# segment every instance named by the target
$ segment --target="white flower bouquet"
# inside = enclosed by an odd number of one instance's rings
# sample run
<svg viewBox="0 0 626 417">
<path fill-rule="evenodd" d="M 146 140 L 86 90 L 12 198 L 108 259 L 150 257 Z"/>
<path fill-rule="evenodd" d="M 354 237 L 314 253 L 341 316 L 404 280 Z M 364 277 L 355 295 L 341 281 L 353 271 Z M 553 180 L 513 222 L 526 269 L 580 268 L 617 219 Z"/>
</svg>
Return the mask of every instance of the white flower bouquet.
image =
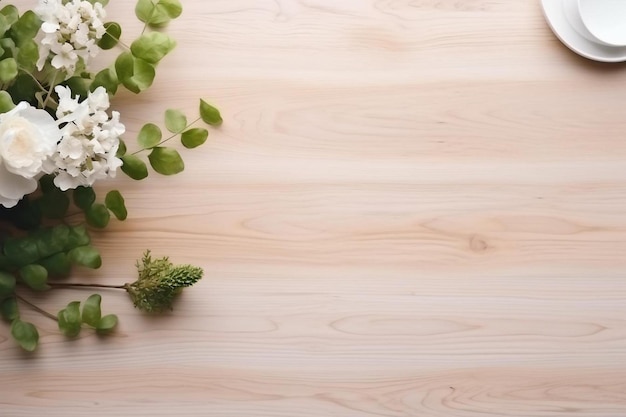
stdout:
<svg viewBox="0 0 626 417">
<path fill-rule="evenodd" d="M 101 334 L 112 331 L 118 322 L 115 314 L 101 315 L 101 296 L 95 293 L 83 302 L 72 301 L 55 315 L 41 309 L 24 296 L 22 286 L 37 291 L 76 286 L 107 287 L 125 290 L 139 309 L 150 312 L 169 309 L 176 294 L 201 279 L 202 269 L 188 265 L 174 265 L 166 258 L 153 259 L 148 251 L 138 263 L 138 277 L 135 282 L 118 285 L 67 282 L 60 279 L 69 275 L 74 266 L 98 268 L 102 262 L 99 252 L 90 243 L 89 228 L 105 228 L 112 216 L 124 221 L 127 212 L 122 194 L 117 190 L 109 191 L 102 202 L 93 187 L 98 181 L 114 177 L 120 170 L 134 180 L 147 178 L 150 168 L 159 174 L 172 175 L 183 171 L 184 164 L 179 152 L 165 142 L 178 137 L 185 148 L 194 148 L 207 141 L 208 129 L 191 125 L 201 120 L 210 126 L 222 123 L 219 111 L 201 99 L 199 106 L 199 117 L 190 124 L 181 110 L 166 110 L 163 125 L 170 135 L 164 138 L 162 128 L 150 122 L 141 128 L 136 139 L 136 151 L 128 153 L 123 137 L 125 129 L 120 113 L 111 109 L 110 100 L 121 87 L 138 94 L 150 87 L 155 77 L 158 64 L 175 46 L 175 41 L 161 29 L 182 13 L 179 0 L 137 0 L 134 13 L 144 25 L 143 31 L 130 43 L 121 42 L 122 29 L 120 24 L 106 20 L 106 0 L 40 0 L 36 8 L 22 12 L 11 3 L 0 9 L 0 263 L 0 314 L 10 325 L 11 335 L 22 348 L 31 352 L 39 345 L 37 326 L 20 318 L 20 307 L 25 305 L 55 320 L 61 332 L 71 338 L 88 326 Z M 94 59 L 101 50 L 120 49 L 108 67 L 93 68 Z M 84 224 L 68 224 L 68 213 L 84 212 Z"/>
</svg>

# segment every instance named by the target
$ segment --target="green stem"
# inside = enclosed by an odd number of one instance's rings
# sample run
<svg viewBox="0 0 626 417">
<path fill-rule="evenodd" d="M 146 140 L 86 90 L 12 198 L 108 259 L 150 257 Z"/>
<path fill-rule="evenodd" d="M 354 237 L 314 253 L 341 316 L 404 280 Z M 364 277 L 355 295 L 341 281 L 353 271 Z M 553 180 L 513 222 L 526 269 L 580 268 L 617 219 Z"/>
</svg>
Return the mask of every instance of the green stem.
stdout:
<svg viewBox="0 0 626 417">
<path fill-rule="evenodd" d="M 121 289 L 126 289 L 126 284 L 122 285 L 118 285 L 96 284 L 74 283 L 63 283 L 47 282 L 48 285 L 54 288 L 76 288 L 80 287 L 85 288 L 98 288 Z"/>
<path fill-rule="evenodd" d="M 49 318 L 55 321 L 58 321 L 57 317 L 54 315 L 44 310 L 26 299 L 21 296 L 15 293 L 15 297 L 25 304 L 27 305 L 36 311 Z"/>
<path fill-rule="evenodd" d="M 58 71 L 56 71 L 53 76 L 52 79 L 51 83 L 47 92 L 46 98 L 45 99 L 42 104 L 42 107 L 44 110 L 50 98 L 53 90 L 56 85 L 56 80 L 58 73 Z"/>
<path fill-rule="evenodd" d="M 31 77 L 35 82 L 42 92 L 46 92 L 47 90 L 33 74 L 25 69 L 20 67 L 19 69 L 24 73 Z"/>
<path fill-rule="evenodd" d="M 175 133 L 159 142 L 155 147 L 160 146 L 166 142 L 176 137 L 182 133 L 190 127 L 201 119 L 201 117 L 199 117 L 193 121 L 192 122 L 187 124 L 181 131 Z M 143 148 L 141 149 L 136 151 L 131 154 L 135 155 L 141 152 L 152 149 L 153 148 Z"/>
</svg>

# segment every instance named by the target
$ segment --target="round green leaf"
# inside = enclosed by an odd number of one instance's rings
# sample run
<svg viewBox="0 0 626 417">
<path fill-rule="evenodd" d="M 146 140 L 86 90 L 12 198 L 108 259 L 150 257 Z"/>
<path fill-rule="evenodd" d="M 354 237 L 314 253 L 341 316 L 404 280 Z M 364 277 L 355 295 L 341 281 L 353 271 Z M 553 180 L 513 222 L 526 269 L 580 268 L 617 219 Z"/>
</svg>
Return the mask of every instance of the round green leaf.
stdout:
<svg viewBox="0 0 626 417">
<path fill-rule="evenodd" d="M 165 125 L 168 130 L 173 133 L 178 133 L 184 130 L 187 126 L 187 119 L 185 115 L 179 110 L 173 109 L 168 109 L 165 113 Z"/>
<path fill-rule="evenodd" d="M 68 256 L 73 263 L 94 269 L 98 269 L 102 264 L 101 256 L 95 248 L 91 246 L 81 246 L 75 248 L 68 252 Z"/>
<path fill-rule="evenodd" d="M 18 73 L 18 67 L 15 58 L 6 58 L 0 62 L 0 81 L 5 83 L 11 81 L 17 77 Z"/>
<path fill-rule="evenodd" d="M 18 53 L 16 58 L 18 66 L 29 71 L 34 71 L 39 55 L 37 43 L 32 39 L 22 43 L 18 49 Z"/>
<path fill-rule="evenodd" d="M 167 24 L 170 20 L 179 16 L 182 12 L 182 8 L 181 3 L 177 0 L 161 0 L 157 1 L 149 0 L 139 0 L 136 5 L 135 11 L 136 15 L 140 21 L 145 22 L 148 26 L 155 27 L 161 27 Z"/>
<path fill-rule="evenodd" d="M 90 242 L 90 238 L 86 228 L 80 224 L 79 226 L 67 227 L 67 232 L 59 226 L 55 227 L 55 231 L 60 237 L 65 242 L 64 251 L 68 251 L 77 247 L 82 246 L 87 246 Z"/>
<path fill-rule="evenodd" d="M 11 261 L 15 265 L 22 266 L 36 262 L 39 256 L 37 245 L 35 240 L 25 237 L 23 238 L 9 238 L 4 243 L 4 253 Z"/>
<path fill-rule="evenodd" d="M 78 186 L 73 192 L 73 196 L 74 204 L 78 207 L 85 211 L 90 208 L 96 199 L 96 195 L 92 187 Z"/>
<path fill-rule="evenodd" d="M 149 63 L 154 64 L 158 63 L 161 59 L 175 48 L 176 42 L 171 37 L 164 33 L 160 32 L 151 32 L 141 36 L 132 43 L 130 47 L 134 57 L 139 58 Z"/>
<path fill-rule="evenodd" d="M 45 268 L 48 272 L 49 276 L 62 277 L 68 276 L 71 270 L 71 262 L 66 253 L 61 252 L 39 260 L 39 264 Z"/>
<path fill-rule="evenodd" d="M 108 210 L 105 205 L 99 203 L 95 203 L 88 208 L 85 212 L 85 216 L 87 223 L 95 227 L 100 228 L 104 228 L 108 225 L 110 218 L 110 214 Z"/>
<path fill-rule="evenodd" d="M 75 337 L 79 334 L 81 330 L 81 326 L 82 322 L 80 312 L 80 302 L 76 301 L 69 303 L 65 309 L 60 310 L 57 316 L 59 329 L 65 336 L 70 337 Z"/>
<path fill-rule="evenodd" d="M 162 133 L 160 129 L 157 125 L 150 123 L 146 123 L 140 130 L 137 139 L 138 144 L 145 149 L 149 149 L 154 147 L 158 145 L 162 137 Z"/>
<path fill-rule="evenodd" d="M 116 190 L 111 190 L 113 191 L 108 192 L 105 199 L 105 204 L 108 209 L 113 213 L 118 220 L 125 220 L 127 217 L 127 208 L 126 210 L 124 199 L 120 192 Z"/>
<path fill-rule="evenodd" d="M 48 275 L 48 271 L 42 266 L 37 264 L 31 264 L 23 267 L 19 269 L 19 274 L 23 282 L 32 289 L 38 291 L 43 291 L 49 289 L 49 287 L 47 284 Z"/>
<path fill-rule="evenodd" d="M 102 70 L 97 73 L 94 78 L 91 84 L 89 89 L 93 92 L 97 88 L 101 86 L 110 94 L 116 94 L 119 83 L 117 75 L 114 68 L 110 67 Z"/>
<path fill-rule="evenodd" d="M 209 133 L 207 129 L 201 128 L 193 128 L 186 131 L 181 134 L 181 141 L 183 145 L 187 148 L 194 148 L 201 145 L 205 143 L 208 137 Z"/>
<path fill-rule="evenodd" d="M 97 330 L 98 333 L 107 333 L 113 330 L 116 326 L 118 322 L 118 320 L 117 316 L 113 314 L 109 314 L 101 318 L 100 322 L 98 323 Z"/>
<path fill-rule="evenodd" d="M 98 294 L 93 294 L 87 299 L 83 305 L 82 314 L 82 322 L 86 324 L 95 328 L 98 328 L 101 318 L 101 296 Z"/>
<path fill-rule="evenodd" d="M 10 26 L 14 24 L 18 19 L 19 17 L 19 13 L 18 9 L 14 5 L 10 4 L 0 10 L 0 14 L 2 14 L 6 19 L 8 25 Z"/>
<path fill-rule="evenodd" d="M 34 351 L 37 347 L 39 338 L 39 334 L 35 326 L 31 323 L 26 322 L 22 321 L 18 318 L 18 319 L 13 320 L 11 327 L 11 333 L 13 337 L 22 348 L 27 351 Z"/>
<path fill-rule="evenodd" d="M 2 37 L 9 29 L 11 25 L 9 23 L 7 18 L 1 12 L 0 14 L 0 37 Z"/>
<path fill-rule="evenodd" d="M 166 14 L 172 19 L 179 17 L 182 12 L 182 6 L 179 0 L 159 0 L 156 6 L 163 9 Z"/>
<path fill-rule="evenodd" d="M 121 37 L 122 29 L 120 25 L 115 22 L 104 22 L 105 33 L 99 41 L 98 45 L 101 49 L 106 50 L 113 48 L 117 45 Z"/>
<path fill-rule="evenodd" d="M 0 271 L 0 299 L 1 299 L 14 293 L 16 282 L 15 277 L 11 274 L 7 272 Z"/>
<path fill-rule="evenodd" d="M 3 90 L 1 91 L 0 92 L 0 114 L 3 113 L 7 112 L 14 108 L 15 106 L 12 99 L 11 95 L 7 92 Z"/>
<path fill-rule="evenodd" d="M 25 42 L 32 40 L 37 34 L 41 25 L 41 21 L 32 10 L 27 10 L 12 26 L 11 31 L 13 35 L 13 39 L 15 39 L 18 46 Z"/>
<path fill-rule="evenodd" d="M 19 317 L 19 311 L 16 297 L 10 297 L 5 299 L 0 302 L 0 314 L 4 320 L 9 321 L 13 321 Z"/>
<path fill-rule="evenodd" d="M 141 22 L 147 23 L 151 17 L 154 11 L 155 5 L 152 0 L 138 0 L 136 4 L 135 11 L 136 16 Z"/>
<path fill-rule="evenodd" d="M 148 156 L 148 158 L 153 169 L 157 172 L 163 175 L 171 175 L 179 173 L 184 170 L 184 163 L 179 153 L 175 149 L 167 147 L 155 147 Z"/>
<path fill-rule="evenodd" d="M 123 164 L 121 168 L 123 172 L 131 178 L 135 180 L 142 180 L 148 176 L 148 172 L 146 164 L 142 160 L 137 157 L 133 155 L 128 154 L 121 157 Z"/>
<path fill-rule="evenodd" d="M 222 118 L 219 110 L 205 101 L 201 99 L 200 101 L 199 112 L 201 117 L 204 122 L 210 125 L 220 125 L 222 122 Z"/>
<path fill-rule="evenodd" d="M 0 40 L 0 48 L 2 48 L 3 52 L 3 56 L 6 55 L 5 57 L 13 57 L 17 55 L 17 48 L 13 39 L 9 38 L 3 38 L 1 39 Z M 23 74 L 27 76 L 29 75 Z"/>
<path fill-rule="evenodd" d="M 131 52 L 124 52 L 118 56 L 115 62 L 115 68 L 118 79 L 129 91 L 136 93 L 143 91 L 151 86 L 155 76 L 155 69 L 153 65 L 142 59 L 136 58 L 133 56 Z"/>
</svg>

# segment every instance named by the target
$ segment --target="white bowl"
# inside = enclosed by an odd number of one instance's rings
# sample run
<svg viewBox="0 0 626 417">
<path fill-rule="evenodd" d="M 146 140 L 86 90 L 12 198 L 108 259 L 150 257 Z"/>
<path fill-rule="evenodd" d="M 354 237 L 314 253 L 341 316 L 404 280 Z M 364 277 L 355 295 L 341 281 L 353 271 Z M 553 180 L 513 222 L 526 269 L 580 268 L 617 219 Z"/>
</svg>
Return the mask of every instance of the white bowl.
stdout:
<svg viewBox="0 0 626 417">
<path fill-rule="evenodd" d="M 626 0 L 578 0 L 578 7 L 581 19 L 587 29 L 599 42 L 612 46 L 626 46 Z"/>
</svg>

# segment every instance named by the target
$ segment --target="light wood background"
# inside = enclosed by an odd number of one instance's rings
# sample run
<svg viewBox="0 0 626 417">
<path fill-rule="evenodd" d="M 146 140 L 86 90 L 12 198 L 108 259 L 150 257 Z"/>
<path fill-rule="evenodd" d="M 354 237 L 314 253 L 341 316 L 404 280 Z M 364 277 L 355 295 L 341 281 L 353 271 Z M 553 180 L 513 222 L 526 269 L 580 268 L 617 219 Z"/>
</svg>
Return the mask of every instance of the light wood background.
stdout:
<svg viewBox="0 0 626 417">
<path fill-rule="evenodd" d="M 88 331 L 71 343 L 58 334 L 53 322 L 24 310 L 42 329 L 41 349 L 34 355 L 23 354 L 7 336 L 8 326 L 0 327 L 0 416 L 51 416 L 407 417 L 542 416 L 617 417 L 626 415 L 626 66 L 585 61 L 560 44 L 545 23 L 537 0 L 186 0 L 184 15 L 168 28 L 180 46 L 160 67 L 154 88 L 142 96 L 122 95 L 115 103 L 129 129 L 129 143 L 143 122 L 161 122 L 164 109 L 174 106 L 194 115 L 199 96 L 219 106 L 226 121 L 203 148 L 184 154 L 187 170 L 177 178 L 152 177 L 140 184 L 124 178 L 100 186 L 100 190 L 123 189 L 131 218 L 94 235 L 106 262 L 99 272 L 76 271 L 75 280 L 116 283 L 134 280 L 134 263 L 146 247 L 179 263 L 195 263 L 207 270 L 203 282 L 183 295 L 170 315 L 149 318 L 136 311 L 123 293 L 103 292 L 105 312 L 117 312 L 122 320 L 116 335 L 102 340 Z M 122 23 L 129 40 L 142 29 L 132 16 L 133 2 L 110 1 L 109 17 Z M 91 292 L 64 290 L 32 298 L 54 312 L 73 299 L 85 299 Z"/>
</svg>

